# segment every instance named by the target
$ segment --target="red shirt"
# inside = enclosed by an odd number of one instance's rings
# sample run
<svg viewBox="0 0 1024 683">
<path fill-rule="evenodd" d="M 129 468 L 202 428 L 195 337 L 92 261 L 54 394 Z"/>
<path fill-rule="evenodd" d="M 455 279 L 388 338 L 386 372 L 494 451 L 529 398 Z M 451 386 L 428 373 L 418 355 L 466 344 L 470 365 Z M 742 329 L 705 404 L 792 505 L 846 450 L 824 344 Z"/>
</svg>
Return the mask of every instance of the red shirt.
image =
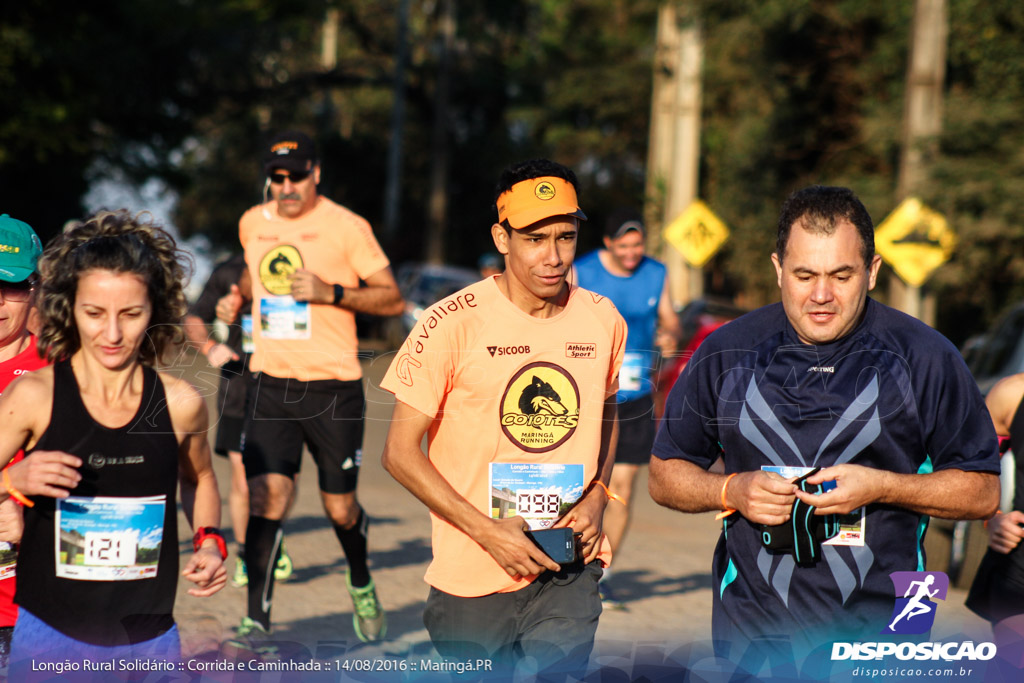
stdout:
<svg viewBox="0 0 1024 683">
<path fill-rule="evenodd" d="M 30 339 L 28 348 L 13 358 L 6 361 L 0 362 L 0 393 L 16 378 L 25 373 L 45 367 L 48 363 L 38 355 L 36 339 L 33 335 Z M 0 627 L 9 627 L 14 625 L 17 617 L 18 607 L 13 601 L 15 590 L 15 581 L 14 566 L 0 568 Z M 12 458 L 11 463 L 19 461 L 23 456 L 23 451 L 19 450 L 17 454 Z M 0 547 L 10 545 L 0 543 Z"/>
</svg>

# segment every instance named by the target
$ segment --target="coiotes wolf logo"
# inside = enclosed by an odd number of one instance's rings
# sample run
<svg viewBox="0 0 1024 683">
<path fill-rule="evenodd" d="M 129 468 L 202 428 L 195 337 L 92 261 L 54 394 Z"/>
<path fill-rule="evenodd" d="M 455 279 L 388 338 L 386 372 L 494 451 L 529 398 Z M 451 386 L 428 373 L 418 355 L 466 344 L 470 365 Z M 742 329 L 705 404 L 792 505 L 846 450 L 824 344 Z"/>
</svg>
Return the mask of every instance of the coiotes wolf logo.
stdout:
<svg viewBox="0 0 1024 683">
<path fill-rule="evenodd" d="M 291 279 L 296 270 L 303 267 L 303 261 L 301 255 L 297 249 L 290 245 L 280 245 L 267 252 L 260 261 L 259 270 L 259 276 L 262 284 L 269 293 L 276 295 L 287 295 L 291 293 Z"/>
<path fill-rule="evenodd" d="M 574 379 L 566 370 L 556 364 L 545 362 L 534 362 L 523 367 L 516 373 L 507 385 L 500 404 L 500 420 L 503 433 L 518 447 L 529 452 L 544 452 L 556 448 L 563 443 L 575 432 L 579 419 L 579 391 Z"/>
</svg>

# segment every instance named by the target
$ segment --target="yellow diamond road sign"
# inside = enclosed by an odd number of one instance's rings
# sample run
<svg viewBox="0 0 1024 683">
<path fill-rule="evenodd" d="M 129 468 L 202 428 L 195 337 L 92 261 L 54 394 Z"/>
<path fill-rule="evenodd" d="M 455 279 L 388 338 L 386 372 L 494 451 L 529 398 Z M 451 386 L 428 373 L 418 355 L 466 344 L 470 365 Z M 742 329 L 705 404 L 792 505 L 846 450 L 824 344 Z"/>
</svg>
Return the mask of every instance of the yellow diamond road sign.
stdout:
<svg viewBox="0 0 1024 683">
<path fill-rule="evenodd" d="M 729 238 L 729 231 L 723 222 L 700 200 L 694 200 L 685 211 L 681 214 L 663 230 L 663 237 L 677 249 L 691 266 L 698 268 L 704 266 Z"/>
<path fill-rule="evenodd" d="M 898 276 L 910 286 L 920 287 L 935 270 L 950 258 L 956 244 L 956 237 L 943 215 L 931 210 L 915 198 L 907 198 L 877 228 L 875 234 L 875 250 L 891 265 Z"/>
</svg>

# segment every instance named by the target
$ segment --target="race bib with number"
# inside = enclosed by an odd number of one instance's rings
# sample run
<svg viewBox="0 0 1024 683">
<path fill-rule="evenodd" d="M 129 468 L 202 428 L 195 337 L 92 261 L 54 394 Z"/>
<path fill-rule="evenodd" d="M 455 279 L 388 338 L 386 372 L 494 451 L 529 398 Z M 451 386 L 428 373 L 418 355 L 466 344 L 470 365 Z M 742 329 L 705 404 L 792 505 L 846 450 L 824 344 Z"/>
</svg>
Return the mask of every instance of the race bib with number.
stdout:
<svg viewBox="0 0 1024 683">
<path fill-rule="evenodd" d="M 79 580 L 110 581 L 152 578 L 157 575 L 158 561 L 162 542 L 166 495 L 136 498 L 106 497 L 70 497 L 56 500 L 55 526 L 56 548 L 55 556 L 57 577 Z"/>
<path fill-rule="evenodd" d="M 644 387 L 644 383 L 650 371 L 647 361 L 647 355 L 642 353 L 632 352 L 625 352 L 619 375 L 619 386 L 620 390 L 636 392 L 641 391 Z"/>
<path fill-rule="evenodd" d="M 309 339 L 311 335 L 310 307 L 308 302 L 298 302 L 290 295 L 260 298 L 260 321 L 261 337 L 268 339 Z"/>
<path fill-rule="evenodd" d="M 7 542 L 0 542 L 0 580 L 14 577 L 16 574 L 17 550 L 15 546 Z"/>
<path fill-rule="evenodd" d="M 584 465 L 578 464 L 490 463 L 491 506 L 492 518 L 501 519 L 522 516 L 533 530 L 549 528 L 577 502 L 582 495 L 584 487 Z"/>
<path fill-rule="evenodd" d="M 242 352 L 250 354 L 254 352 L 255 348 L 253 337 L 253 320 L 251 314 L 246 314 L 241 317 L 241 328 L 242 332 L 241 343 Z"/>
</svg>

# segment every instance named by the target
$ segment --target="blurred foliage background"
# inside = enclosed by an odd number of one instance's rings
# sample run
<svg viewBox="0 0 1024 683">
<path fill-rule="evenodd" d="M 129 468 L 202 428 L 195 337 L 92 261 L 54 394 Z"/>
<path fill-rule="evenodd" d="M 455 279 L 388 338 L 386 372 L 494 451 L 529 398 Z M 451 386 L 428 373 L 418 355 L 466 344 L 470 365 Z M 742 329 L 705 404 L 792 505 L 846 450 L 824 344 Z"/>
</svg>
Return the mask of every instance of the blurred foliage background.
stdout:
<svg viewBox="0 0 1024 683">
<path fill-rule="evenodd" d="M 488 248 L 494 183 L 502 167 L 521 159 L 544 155 L 574 167 L 582 182 L 582 204 L 594 222 L 581 236 L 581 251 L 597 245 L 602 220 L 615 206 L 643 204 L 657 5 L 655 0 L 534 0 L 475 2 L 448 0 L 119 0 L 55 7 L 41 0 L 25 0 L 0 7 L 0 210 L 30 222 L 45 239 L 83 212 L 86 193 L 100 181 L 139 185 L 154 179 L 173 202 L 173 221 L 181 236 L 204 235 L 221 251 L 237 247 L 237 218 L 261 198 L 263 183 L 259 161 L 264 140 L 274 131 L 295 126 L 316 136 L 323 160 L 322 192 L 369 218 L 394 263 L 422 259 L 435 238 L 446 262 L 470 265 Z M 778 297 L 770 262 L 778 206 L 790 191 L 810 183 L 848 184 L 860 195 L 878 224 L 894 207 L 912 3 L 879 0 L 691 0 L 685 4 L 703 23 L 705 47 L 700 195 L 731 228 L 734 236 L 711 264 L 710 292 L 760 304 Z M 1019 204 L 1024 194 L 1024 5 L 1014 0 L 950 0 L 943 134 L 920 199 L 946 215 L 960 240 L 955 256 L 928 283 L 938 300 L 938 328 L 957 343 L 985 326 L 1007 305 L 1024 298 L 1024 231 Z M 383 223 L 402 7 L 407 7 L 401 171 L 394 230 Z M 323 48 L 336 24 L 336 48 Z M 446 209 L 430 208 L 440 191 Z"/>
</svg>

